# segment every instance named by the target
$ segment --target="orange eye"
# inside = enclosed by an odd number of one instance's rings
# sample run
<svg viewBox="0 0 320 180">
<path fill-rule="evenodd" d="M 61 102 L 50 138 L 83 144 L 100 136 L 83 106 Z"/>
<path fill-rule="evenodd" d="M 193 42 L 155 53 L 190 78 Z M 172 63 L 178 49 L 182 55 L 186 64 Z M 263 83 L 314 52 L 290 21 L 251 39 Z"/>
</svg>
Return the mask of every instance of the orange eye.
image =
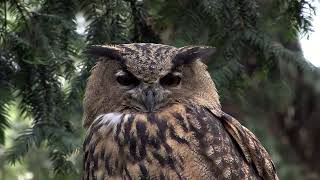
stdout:
<svg viewBox="0 0 320 180">
<path fill-rule="evenodd" d="M 175 87 L 179 85 L 181 81 L 181 76 L 177 75 L 175 75 L 172 73 L 168 73 L 167 75 L 160 79 L 160 84 L 165 87 Z"/>
</svg>

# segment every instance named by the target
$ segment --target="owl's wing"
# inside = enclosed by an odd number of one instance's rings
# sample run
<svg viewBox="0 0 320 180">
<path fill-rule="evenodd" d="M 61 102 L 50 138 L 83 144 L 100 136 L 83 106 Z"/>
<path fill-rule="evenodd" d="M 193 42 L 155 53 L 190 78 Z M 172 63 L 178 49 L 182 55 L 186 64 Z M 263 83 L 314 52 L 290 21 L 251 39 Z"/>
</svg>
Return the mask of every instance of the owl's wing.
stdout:
<svg viewBox="0 0 320 180">
<path fill-rule="evenodd" d="M 270 156 L 266 150 L 262 145 L 253 133 L 245 127 L 240 124 L 236 119 L 229 115 L 224 112 L 220 118 L 222 123 L 227 131 L 239 146 L 242 152 L 249 164 L 250 164 L 255 168 L 261 178 L 265 179 L 272 180 L 279 180 L 272 160 Z"/>
</svg>

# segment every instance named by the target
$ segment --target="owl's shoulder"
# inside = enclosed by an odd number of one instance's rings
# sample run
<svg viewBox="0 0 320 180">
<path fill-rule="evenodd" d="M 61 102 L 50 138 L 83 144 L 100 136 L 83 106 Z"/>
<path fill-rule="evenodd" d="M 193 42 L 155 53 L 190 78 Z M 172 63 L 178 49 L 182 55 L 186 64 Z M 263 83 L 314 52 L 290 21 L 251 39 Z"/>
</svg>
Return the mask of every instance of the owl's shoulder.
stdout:
<svg viewBox="0 0 320 180">
<path fill-rule="evenodd" d="M 248 163 L 248 164 L 252 164 L 259 176 L 264 179 L 277 180 L 279 179 L 273 162 L 271 157 L 260 141 L 258 139 L 250 130 L 243 126 L 233 117 L 225 113 L 222 113 L 221 120 L 227 132 L 231 135 L 235 142 L 240 148 L 240 149 Z"/>
</svg>

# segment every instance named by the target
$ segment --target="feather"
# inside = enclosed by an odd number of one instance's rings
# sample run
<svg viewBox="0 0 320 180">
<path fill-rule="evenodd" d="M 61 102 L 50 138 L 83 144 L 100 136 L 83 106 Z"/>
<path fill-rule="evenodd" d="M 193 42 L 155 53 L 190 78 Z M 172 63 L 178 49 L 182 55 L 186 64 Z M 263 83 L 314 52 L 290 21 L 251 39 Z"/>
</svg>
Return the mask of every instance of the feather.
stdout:
<svg viewBox="0 0 320 180">
<path fill-rule="evenodd" d="M 179 49 L 178 53 L 175 55 L 172 61 L 174 65 L 173 68 L 180 66 L 184 64 L 189 64 L 193 62 L 198 59 L 200 59 L 203 61 L 205 61 L 216 52 L 216 48 L 212 47 L 204 46 L 187 46 Z"/>
<path fill-rule="evenodd" d="M 86 48 L 85 53 L 91 55 L 95 57 L 107 57 L 107 58 L 116 60 L 123 64 L 124 64 L 125 60 L 120 52 L 121 50 L 118 48 L 114 46 L 107 46 L 93 45 Z"/>
<path fill-rule="evenodd" d="M 240 147 L 248 162 L 253 164 L 258 172 L 259 176 L 260 176 L 264 179 L 271 180 L 276 180 L 278 179 L 275 167 L 272 160 L 270 156 L 266 150 L 262 145 L 255 135 L 245 127 L 241 125 L 238 121 L 231 116 L 225 113 L 221 116 L 221 119 L 226 129 L 234 139 Z"/>
<path fill-rule="evenodd" d="M 176 104 L 156 113 L 137 113 L 125 114 L 111 113 L 100 116 L 94 121 L 88 130 L 84 145 L 84 150 L 85 154 L 84 159 L 84 179 L 183 179 L 257 179 L 278 180 L 271 158 L 267 152 L 253 134 L 232 117 L 224 113 L 221 117 L 214 115 L 209 109 L 191 103 L 186 105 L 180 104 Z M 111 122 L 116 120 L 116 124 Z"/>
</svg>

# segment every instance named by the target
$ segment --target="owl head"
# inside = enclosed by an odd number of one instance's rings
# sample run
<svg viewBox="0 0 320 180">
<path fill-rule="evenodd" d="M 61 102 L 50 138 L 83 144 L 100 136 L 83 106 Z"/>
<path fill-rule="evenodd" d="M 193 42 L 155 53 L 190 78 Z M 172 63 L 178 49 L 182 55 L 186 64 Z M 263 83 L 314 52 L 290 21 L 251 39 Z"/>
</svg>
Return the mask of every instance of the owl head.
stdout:
<svg viewBox="0 0 320 180">
<path fill-rule="evenodd" d="M 147 43 L 134 43 L 130 44 L 91 46 L 86 52 L 96 57 L 98 61 L 92 70 L 91 75 L 88 80 L 84 100 L 84 110 L 83 121 L 84 127 L 88 127 L 98 115 L 114 112 L 133 113 L 147 113 L 161 111 L 162 108 L 171 106 L 176 103 L 185 103 L 192 102 L 220 112 L 220 103 L 216 88 L 208 72 L 204 61 L 215 52 L 215 48 L 200 46 L 190 46 L 178 48 L 167 45 Z"/>
</svg>

